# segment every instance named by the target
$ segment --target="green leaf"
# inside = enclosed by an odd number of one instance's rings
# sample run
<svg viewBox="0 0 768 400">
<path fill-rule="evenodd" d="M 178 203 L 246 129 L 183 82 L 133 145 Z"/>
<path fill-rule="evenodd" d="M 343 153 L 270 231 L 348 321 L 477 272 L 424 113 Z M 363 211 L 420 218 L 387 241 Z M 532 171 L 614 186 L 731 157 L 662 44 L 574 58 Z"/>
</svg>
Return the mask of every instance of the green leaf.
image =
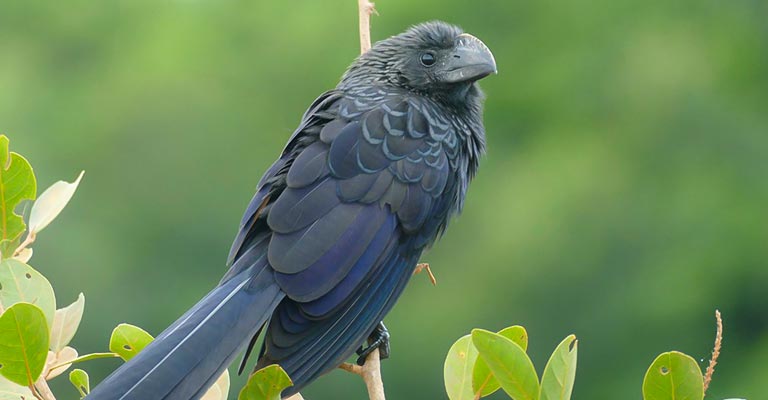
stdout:
<svg viewBox="0 0 768 400">
<path fill-rule="evenodd" d="M 128 324 L 123 323 L 117 326 L 113 331 L 110 339 L 109 350 L 118 354 L 123 360 L 128 361 L 136 355 L 148 345 L 153 340 L 152 336 L 141 328 Z"/>
<path fill-rule="evenodd" d="M 479 397 L 485 397 L 497 391 L 501 386 L 495 378 L 487 365 L 482 359 L 478 357 L 475 363 L 472 373 L 472 389 L 476 398 L 479 393 Z M 526 352 L 528 344 L 528 334 L 524 327 L 515 325 L 504 329 L 498 332 L 502 336 L 506 337 L 519 345 Z"/>
<path fill-rule="evenodd" d="M 478 356 L 477 351 L 472 343 L 472 339 L 470 335 L 466 335 L 455 342 L 451 347 L 446 358 L 444 366 L 444 379 L 446 391 L 450 400 L 470 400 L 475 398 L 472 386 L 472 369 Z"/>
<path fill-rule="evenodd" d="M 21 386 L 6 379 L 0 376 L 0 400 L 16 400 L 25 399 L 33 400 L 34 396 L 29 388 L 25 386 Z"/>
<path fill-rule="evenodd" d="M 643 384 L 643 400 L 702 400 L 704 396 L 702 373 L 697 363 L 692 357 L 677 351 L 661 353 L 653 362 L 646 373 Z"/>
<path fill-rule="evenodd" d="M 44 368 L 48 353 L 49 339 L 45 316 L 40 308 L 32 304 L 26 303 L 17 303 L 6 310 L 0 317 L 0 374 L 9 380 L 20 385 L 31 385 L 37 380 Z"/>
<path fill-rule="evenodd" d="M 80 369 L 76 369 L 70 372 L 69 377 L 70 381 L 78 391 L 82 400 L 90 391 L 89 376 L 84 370 Z"/>
<path fill-rule="evenodd" d="M 25 229 L 23 218 L 15 213 L 15 208 L 24 200 L 34 200 L 36 193 L 36 182 L 32 168 L 26 159 L 19 154 L 9 151 L 9 139 L 4 135 L 0 135 L 0 241 L 12 242 L 19 238 Z M 9 258 L 11 254 L 7 249 L 3 256 Z"/>
<path fill-rule="evenodd" d="M 538 376 L 530 359 L 525 352 L 518 344 L 507 338 L 496 333 L 476 328 L 472 333 L 472 341 L 478 351 L 481 358 L 485 361 L 505 392 L 515 400 L 537 400 L 539 392 Z"/>
<path fill-rule="evenodd" d="M 570 400 L 575 380 L 575 376 L 577 363 L 577 356 L 578 342 L 574 335 L 568 335 L 558 346 L 552 354 L 544 370 L 541 381 L 540 396 L 540 400 Z"/>
<path fill-rule="evenodd" d="M 70 305 L 61 309 L 55 311 L 54 319 L 50 334 L 50 349 L 55 352 L 59 352 L 63 348 L 71 341 L 77 331 L 83 315 L 85 300 L 84 295 L 80 293 L 77 300 Z"/>
<path fill-rule="evenodd" d="M 0 262 L 0 311 L 11 306 L 16 303 L 25 302 L 34 304 L 42 310 L 46 318 L 47 323 L 47 327 L 52 326 L 56 307 L 55 295 L 50 283 L 45 277 L 28 265 L 14 259 L 7 259 Z"/>
<path fill-rule="evenodd" d="M 83 176 L 84 170 L 72 184 L 61 180 L 57 182 L 43 192 L 35 202 L 31 209 L 29 220 L 29 230 L 30 234 L 34 235 L 41 231 L 51 223 L 56 218 L 69 202 L 74 194 Z"/>
<path fill-rule="evenodd" d="M 250 376 L 246 385 L 239 394 L 238 400 L 280 400 L 280 393 L 287 388 L 293 385 L 292 381 L 287 374 L 279 365 L 274 364 L 261 369 Z"/>
<path fill-rule="evenodd" d="M 227 400 L 230 386 L 230 376 L 228 370 L 225 370 L 224 372 L 218 379 L 214 384 L 205 394 L 200 400 Z"/>
</svg>

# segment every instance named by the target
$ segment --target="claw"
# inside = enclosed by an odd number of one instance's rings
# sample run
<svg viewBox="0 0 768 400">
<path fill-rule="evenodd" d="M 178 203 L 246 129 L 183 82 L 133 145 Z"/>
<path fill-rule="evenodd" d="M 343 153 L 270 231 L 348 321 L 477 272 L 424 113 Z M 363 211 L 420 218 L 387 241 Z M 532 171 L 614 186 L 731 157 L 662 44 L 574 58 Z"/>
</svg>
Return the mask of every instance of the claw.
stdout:
<svg viewBox="0 0 768 400">
<path fill-rule="evenodd" d="M 387 359 L 390 355 L 390 335 L 385 325 L 381 321 L 372 332 L 368 339 L 368 347 L 362 347 L 355 352 L 358 354 L 357 364 L 361 366 L 365 364 L 365 360 L 372 351 L 379 348 L 380 354 L 380 359 Z"/>
</svg>

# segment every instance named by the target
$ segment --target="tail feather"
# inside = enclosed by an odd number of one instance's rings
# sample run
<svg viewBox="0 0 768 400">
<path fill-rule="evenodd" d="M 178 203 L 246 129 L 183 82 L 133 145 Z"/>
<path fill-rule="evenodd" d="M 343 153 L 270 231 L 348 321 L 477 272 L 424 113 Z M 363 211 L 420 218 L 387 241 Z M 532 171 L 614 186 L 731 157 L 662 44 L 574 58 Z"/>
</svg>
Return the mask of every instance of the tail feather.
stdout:
<svg viewBox="0 0 768 400">
<path fill-rule="evenodd" d="M 254 276 L 255 266 L 230 279 L 211 292 L 134 358 L 119 368 L 95 388 L 86 398 L 90 400 L 189 400 L 201 397 L 249 340 L 265 322 L 284 295 L 275 282 L 272 269 L 262 264 Z"/>
<path fill-rule="evenodd" d="M 273 363 L 278 363 L 290 376 L 295 385 L 283 391 L 282 396 L 289 396 L 298 392 L 306 385 L 319 376 L 335 368 L 350 357 L 363 344 L 370 333 L 392 307 L 410 278 L 416 261 L 416 257 L 405 258 L 395 255 L 387 262 L 383 264 L 369 280 L 370 283 L 361 287 L 343 309 L 329 318 L 321 321 L 312 321 L 304 331 L 290 331 L 284 324 L 292 322 L 287 316 L 296 305 L 290 302 L 279 305 L 272 318 L 265 339 L 264 356 L 260 358 L 256 368 L 260 368 Z M 300 310 L 297 318 L 301 319 Z"/>
</svg>

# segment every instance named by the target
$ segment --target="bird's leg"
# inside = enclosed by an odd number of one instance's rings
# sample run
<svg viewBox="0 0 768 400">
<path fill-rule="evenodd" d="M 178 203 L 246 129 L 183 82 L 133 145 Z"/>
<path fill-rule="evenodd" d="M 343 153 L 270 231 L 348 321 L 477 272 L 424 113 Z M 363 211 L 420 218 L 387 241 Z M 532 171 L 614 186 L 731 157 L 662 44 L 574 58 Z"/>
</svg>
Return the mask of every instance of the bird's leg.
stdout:
<svg viewBox="0 0 768 400">
<path fill-rule="evenodd" d="M 427 273 L 430 280 L 434 287 L 435 285 L 436 287 L 436 278 L 431 269 L 429 264 L 427 263 L 420 263 L 418 264 L 417 264 L 413 273 L 413 275 L 415 275 L 420 273 L 425 270 L 426 270 Z"/>
<path fill-rule="evenodd" d="M 381 321 L 370 335 L 367 341 L 368 345 L 367 347 L 362 347 L 355 352 L 358 354 L 357 364 L 361 366 L 364 365 L 367 357 L 374 349 L 378 348 L 380 351 L 380 359 L 387 359 L 390 355 L 390 335 L 385 325 Z"/>
</svg>

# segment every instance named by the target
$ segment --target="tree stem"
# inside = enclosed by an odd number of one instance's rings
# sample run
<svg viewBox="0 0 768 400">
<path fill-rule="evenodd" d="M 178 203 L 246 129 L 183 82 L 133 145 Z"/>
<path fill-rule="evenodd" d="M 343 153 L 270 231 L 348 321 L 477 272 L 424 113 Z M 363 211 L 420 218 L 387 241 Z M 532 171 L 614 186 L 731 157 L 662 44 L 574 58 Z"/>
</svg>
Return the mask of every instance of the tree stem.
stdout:
<svg viewBox="0 0 768 400">
<path fill-rule="evenodd" d="M 370 15 L 375 12 L 374 4 L 367 0 L 358 0 L 359 18 L 359 28 L 360 48 L 361 54 L 367 52 L 371 47 L 370 22 Z"/>
<path fill-rule="evenodd" d="M 346 363 L 342 364 L 339 368 L 348 372 L 356 374 L 362 377 L 366 385 L 370 400 L 385 400 L 385 396 L 380 367 L 380 355 L 378 349 L 374 349 L 367 357 L 365 363 L 362 367 L 357 365 Z"/>
</svg>

